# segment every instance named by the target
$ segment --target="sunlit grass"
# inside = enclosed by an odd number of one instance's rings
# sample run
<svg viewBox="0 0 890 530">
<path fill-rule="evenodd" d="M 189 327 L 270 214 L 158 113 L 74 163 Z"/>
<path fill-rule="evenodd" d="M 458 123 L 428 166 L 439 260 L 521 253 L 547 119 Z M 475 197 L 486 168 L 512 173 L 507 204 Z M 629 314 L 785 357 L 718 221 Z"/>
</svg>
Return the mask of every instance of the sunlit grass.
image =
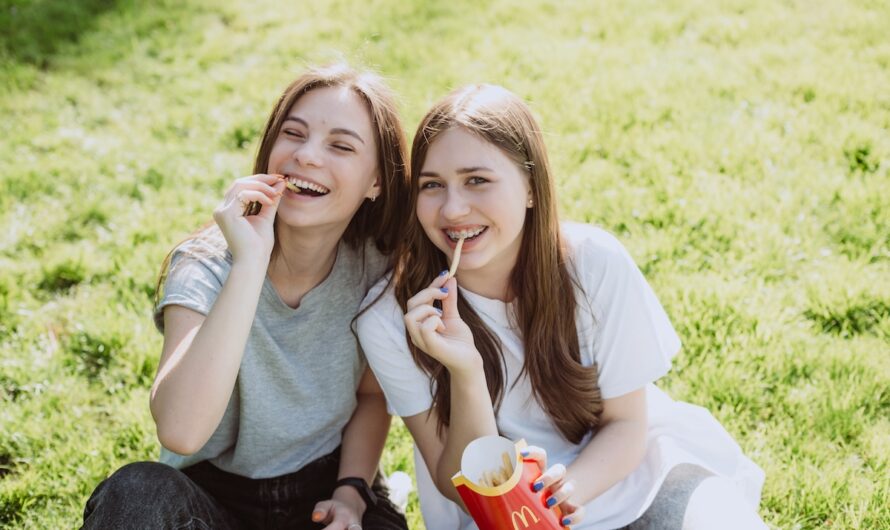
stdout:
<svg viewBox="0 0 890 530">
<path fill-rule="evenodd" d="M 258 131 L 281 88 L 306 64 L 345 58 L 381 70 L 399 94 L 409 132 L 430 104 L 456 85 L 483 81 L 503 84 L 529 100 L 541 120 L 556 173 L 563 217 L 599 224 L 619 235 L 655 287 L 685 345 L 662 384 L 673 396 L 708 407 L 767 474 L 761 513 L 776 528 L 889 528 L 890 382 L 890 47 L 890 7 L 884 2 L 656 1 L 604 2 L 469 2 L 345 1 L 306 3 L 118 0 L 72 3 L 66 19 L 51 2 L 0 1 L 0 260 L 0 527 L 51 528 L 76 527 L 86 499 L 97 483 L 123 463 L 157 457 L 158 446 L 146 402 L 161 345 L 150 319 L 155 274 L 168 249 L 209 218 L 228 181 L 249 171 Z M 397 421 L 383 463 L 387 470 L 413 470 L 410 437 Z M 422 525 L 414 497 L 408 511 L 413 528 Z"/>
</svg>

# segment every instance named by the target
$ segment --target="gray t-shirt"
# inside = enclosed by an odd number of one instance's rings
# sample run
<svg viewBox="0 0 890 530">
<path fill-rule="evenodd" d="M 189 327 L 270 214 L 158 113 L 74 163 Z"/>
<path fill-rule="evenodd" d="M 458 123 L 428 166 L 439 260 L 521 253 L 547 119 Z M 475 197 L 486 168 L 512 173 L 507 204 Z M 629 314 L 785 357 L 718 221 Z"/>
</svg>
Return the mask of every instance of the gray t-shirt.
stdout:
<svg viewBox="0 0 890 530">
<path fill-rule="evenodd" d="M 323 282 L 304 295 L 298 308 L 293 310 L 282 301 L 267 277 L 264 283 L 234 389 L 221 422 L 203 448 L 192 456 L 182 456 L 162 448 L 160 461 L 179 469 L 206 460 L 223 470 L 251 478 L 268 478 L 296 471 L 308 463 L 334 450 L 341 442 L 341 434 L 356 405 L 355 392 L 366 363 L 350 330 L 350 324 L 366 292 L 384 272 L 386 261 L 370 242 L 363 248 L 353 249 L 341 241 L 331 273 Z M 163 295 L 154 315 L 156 327 L 163 332 L 163 308 L 169 305 L 180 305 L 206 315 L 214 303 L 231 269 L 231 254 L 200 240 L 184 243 L 174 251 Z M 219 247 L 221 237 L 217 228 L 210 232 Z"/>
</svg>

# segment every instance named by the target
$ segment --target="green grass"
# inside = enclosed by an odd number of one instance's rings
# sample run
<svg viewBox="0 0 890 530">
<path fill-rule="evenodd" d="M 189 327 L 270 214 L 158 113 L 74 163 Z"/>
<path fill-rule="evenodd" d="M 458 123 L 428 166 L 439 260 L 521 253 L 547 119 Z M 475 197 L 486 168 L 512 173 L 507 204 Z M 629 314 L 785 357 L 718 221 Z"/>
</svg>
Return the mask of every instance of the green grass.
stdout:
<svg viewBox="0 0 890 530">
<path fill-rule="evenodd" d="M 457 85 L 483 81 L 503 84 L 530 101 L 545 129 L 565 217 L 599 224 L 619 235 L 655 287 L 686 346 L 661 384 L 675 397 L 708 407 L 767 474 L 761 514 L 775 528 L 890 528 L 890 133 L 890 4 L 874 0 L 769 1 L 473 2 L 346 1 L 299 3 L 130 0 L 73 2 L 0 0 L 0 355 L 0 527 L 61 528 L 77 526 L 84 502 L 97 483 L 126 462 L 156 457 L 158 446 L 146 402 L 161 345 L 149 315 L 157 267 L 172 245 L 208 219 L 229 180 L 248 173 L 259 130 L 277 93 L 304 65 L 343 57 L 380 69 L 399 93 L 409 131 L 432 102 Z M 387 470 L 412 470 L 410 438 L 398 423 L 384 459 Z M 414 498 L 408 512 L 413 527 L 422 527 Z"/>
</svg>

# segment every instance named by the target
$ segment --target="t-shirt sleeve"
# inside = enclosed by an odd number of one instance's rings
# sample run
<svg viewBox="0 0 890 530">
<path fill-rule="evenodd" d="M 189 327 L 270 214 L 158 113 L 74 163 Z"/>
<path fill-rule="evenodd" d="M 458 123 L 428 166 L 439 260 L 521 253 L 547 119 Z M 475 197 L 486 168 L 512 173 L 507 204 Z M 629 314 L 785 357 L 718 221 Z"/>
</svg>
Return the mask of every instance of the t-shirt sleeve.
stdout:
<svg viewBox="0 0 890 530">
<path fill-rule="evenodd" d="M 221 289 L 228 270 L 222 257 L 207 257 L 184 248 L 177 248 L 172 255 L 163 289 L 163 295 L 154 311 L 154 322 L 157 329 L 162 333 L 164 329 L 163 318 L 163 309 L 170 305 L 179 305 L 205 315 L 209 313 Z"/>
<path fill-rule="evenodd" d="M 601 394 L 604 399 L 615 398 L 641 388 L 666 374 L 670 368 L 671 360 L 680 349 L 680 341 L 656 295 L 627 251 L 612 235 L 597 229 L 596 242 L 589 240 L 581 243 L 577 256 L 583 285 L 593 313 L 593 361 L 597 363 Z"/>
<path fill-rule="evenodd" d="M 428 377 L 416 364 L 408 348 L 405 328 L 398 305 L 390 292 L 368 308 L 357 320 L 356 329 L 364 354 L 386 397 L 389 413 L 404 417 L 412 416 L 431 409 L 432 401 Z M 368 299 L 376 298 L 374 289 L 368 294 Z"/>
</svg>

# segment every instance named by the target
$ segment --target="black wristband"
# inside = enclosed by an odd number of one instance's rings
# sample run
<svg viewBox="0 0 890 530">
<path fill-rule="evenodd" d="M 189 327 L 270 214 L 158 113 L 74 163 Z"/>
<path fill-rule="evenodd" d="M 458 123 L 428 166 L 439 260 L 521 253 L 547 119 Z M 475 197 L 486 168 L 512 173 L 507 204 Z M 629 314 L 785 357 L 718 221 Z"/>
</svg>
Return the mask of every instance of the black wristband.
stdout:
<svg viewBox="0 0 890 530">
<path fill-rule="evenodd" d="M 345 477 L 340 479 L 336 482 L 335 489 L 341 486 L 350 486 L 357 490 L 368 508 L 377 505 L 377 496 L 371 489 L 368 484 L 363 478 L 357 477 Z"/>
</svg>

